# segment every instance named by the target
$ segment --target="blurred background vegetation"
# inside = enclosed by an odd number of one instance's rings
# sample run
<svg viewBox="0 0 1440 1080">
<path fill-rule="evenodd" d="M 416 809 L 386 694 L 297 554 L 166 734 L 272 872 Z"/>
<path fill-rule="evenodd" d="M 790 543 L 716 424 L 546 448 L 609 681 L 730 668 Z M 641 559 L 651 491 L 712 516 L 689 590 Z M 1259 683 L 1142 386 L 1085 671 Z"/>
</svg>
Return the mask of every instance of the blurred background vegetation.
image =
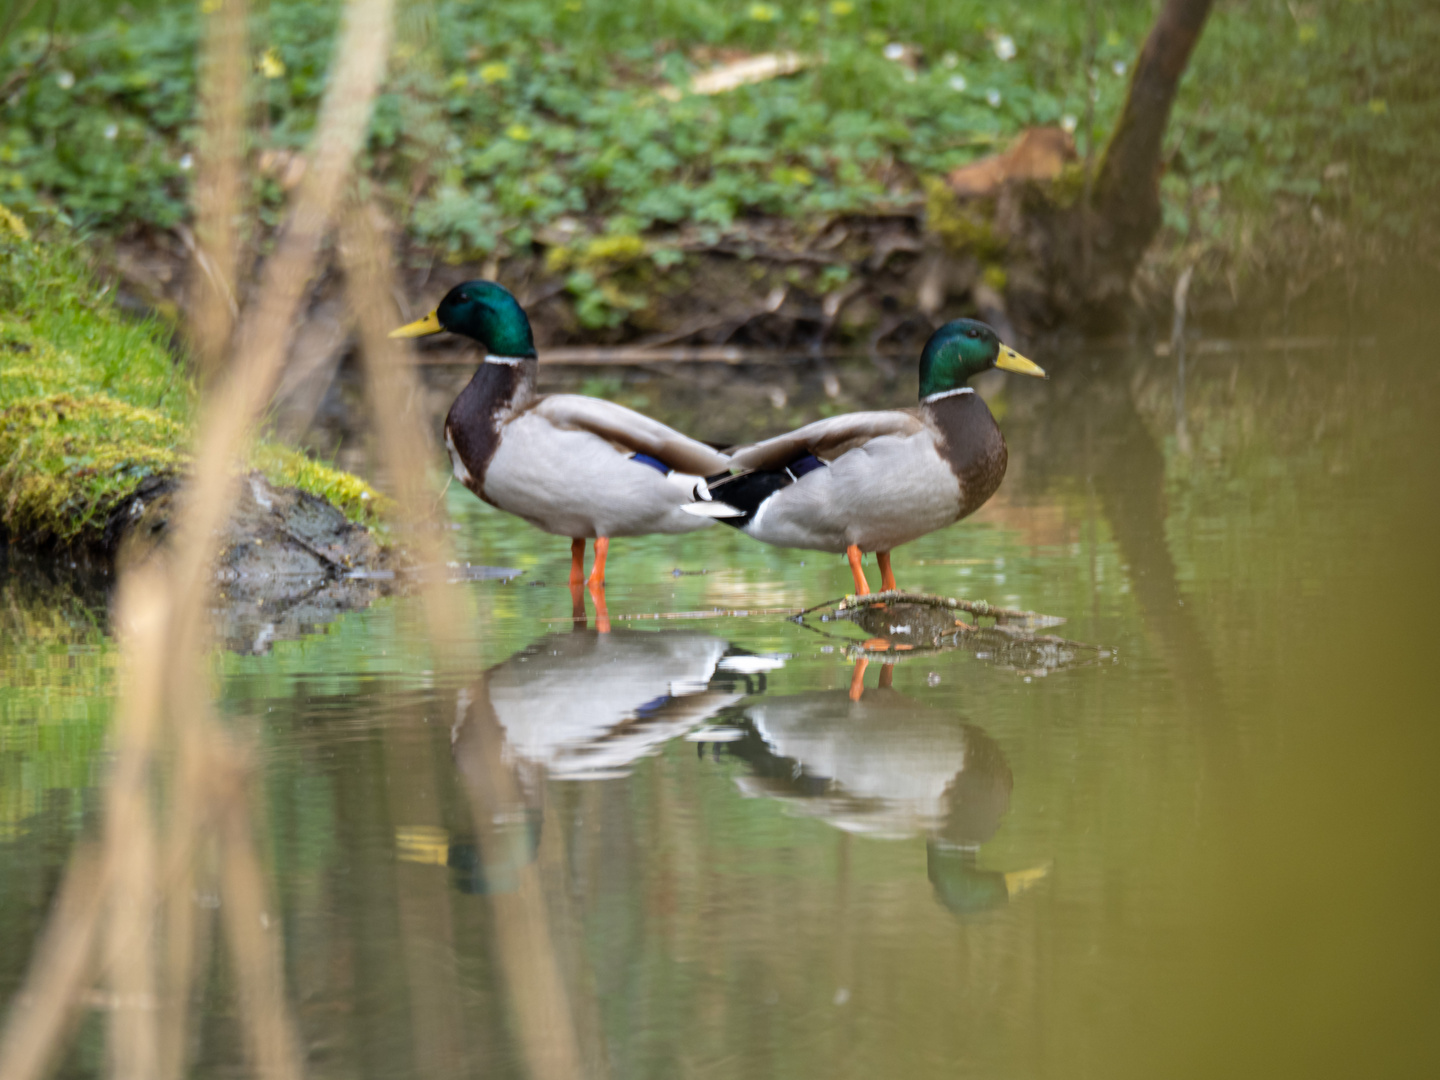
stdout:
<svg viewBox="0 0 1440 1080">
<path fill-rule="evenodd" d="M 1101 4 L 959 0 L 529 0 L 504 4 L 435 0 L 405 6 L 390 74 L 371 129 L 367 165 L 413 242 L 453 262 L 552 252 L 550 269 L 585 275 L 584 258 L 650 258 L 660 270 L 683 259 L 682 239 L 711 243 L 739 220 L 760 214 L 805 223 L 923 204 L 923 181 L 999 148 L 1029 125 L 1061 125 L 1075 131 L 1079 151 L 1103 147 L 1155 8 L 1148 0 Z M 1374 262 L 1435 246 L 1437 215 L 1429 184 L 1440 168 L 1440 99 L 1432 59 L 1440 53 L 1440 8 L 1406 0 L 1231 0 L 1218 4 L 1192 61 L 1167 137 L 1162 251 L 1219 251 L 1262 262 L 1276 254 L 1331 261 L 1336 252 Z M 48 4 L 39 0 L 0 43 L 0 202 L 30 218 L 50 216 L 102 234 L 173 227 L 187 218 L 196 134 L 196 63 L 201 3 Z M 252 25 L 254 224 L 276 225 L 323 88 L 339 4 L 271 0 Z M 741 55 L 791 49 L 814 62 L 800 73 L 709 97 L 672 93 L 695 73 Z"/>
</svg>

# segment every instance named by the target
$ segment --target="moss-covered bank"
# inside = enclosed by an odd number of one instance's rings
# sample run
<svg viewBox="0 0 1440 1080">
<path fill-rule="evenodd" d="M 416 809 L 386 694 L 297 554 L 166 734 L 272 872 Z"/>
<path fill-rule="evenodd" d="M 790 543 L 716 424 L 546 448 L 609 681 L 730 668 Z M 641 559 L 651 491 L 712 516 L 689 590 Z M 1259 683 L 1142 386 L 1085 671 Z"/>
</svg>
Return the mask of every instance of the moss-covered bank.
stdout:
<svg viewBox="0 0 1440 1080">
<path fill-rule="evenodd" d="M 116 515 L 133 513 L 133 497 L 143 488 L 152 492 L 185 470 L 197 394 L 185 369 L 169 351 L 167 330 L 155 320 L 134 321 L 117 309 L 107 290 L 92 277 L 80 248 L 67 239 L 35 240 L 12 218 L 0 222 L 0 536 L 22 546 L 67 548 L 110 557 L 123 530 Z M 254 470 L 275 489 L 295 488 L 336 505 L 352 522 L 374 526 L 382 498 L 363 481 L 280 446 L 262 442 L 251 457 Z"/>
</svg>

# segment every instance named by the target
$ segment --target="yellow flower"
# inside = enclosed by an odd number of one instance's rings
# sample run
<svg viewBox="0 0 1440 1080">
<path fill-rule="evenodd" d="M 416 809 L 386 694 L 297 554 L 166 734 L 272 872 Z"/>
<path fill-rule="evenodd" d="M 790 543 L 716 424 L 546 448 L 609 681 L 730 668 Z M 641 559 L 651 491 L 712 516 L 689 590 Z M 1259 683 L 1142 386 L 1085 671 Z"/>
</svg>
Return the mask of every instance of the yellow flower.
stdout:
<svg viewBox="0 0 1440 1080">
<path fill-rule="evenodd" d="M 21 218 L 4 206 L 0 204 L 0 235 L 8 234 L 18 240 L 25 241 L 30 240 L 30 234 L 28 229 Z"/>
<path fill-rule="evenodd" d="M 492 84 L 509 79 L 511 73 L 509 65 L 503 62 L 491 62 L 480 68 L 479 73 L 480 78 L 488 84 Z"/>
<path fill-rule="evenodd" d="M 803 166 L 777 166 L 771 173 L 771 180 L 776 183 L 792 185 L 807 186 L 814 182 L 814 176 L 812 172 Z"/>
<path fill-rule="evenodd" d="M 463 73 L 455 73 L 449 81 L 449 85 L 450 89 L 455 90 L 465 89 L 468 85 L 469 81 L 467 76 Z"/>
<path fill-rule="evenodd" d="M 268 79 L 277 79 L 285 74 L 286 68 L 275 47 L 270 46 L 262 55 L 257 62 L 257 69 Z"/>
<path fill-rule="evenodd" d="M 505 135 L 512 140 L 519 142 L 527 142 L 531 140 L 532 134 L 528 127 L 518 123 L 510 125 L 505 131 Z"/>
<path fill-rule="evenodd" d="M 1382 98 L 1375 98 L 1368 101 L 1368 108 L 1371 113 L 1378 116 L 1388 113 L 1388 104 L 1386 100 Z"/>
<path fill-rule="evenodd" d="M 843 18 L 853 13 L 855 9 L 855 5 L 849 0 L 833 0 L 829 7 L 830 13 L 835 16 Z"/>
<path fill-rule="evenodd" d="M 748 10 L 748 15 L 751 20 L 759 22 L 772 22 L 776 20 L 779 13 L 777 8 L 772 5 L 763 3 L 753 3 Z"/>
<path fill-rule="evenodd" d="M 1307 43 L 1312 42 L 1318 37 L 1318 28 L 1312 23 L 1304 23 L 1299 26 L 1298 31 L 1298 38 L 1301 43 Z"/>
<path fill-rule="evenodd" d="M 220 9 L 222 0 L 202 0 L 200 7 L 202 14 L 208 15 L 213 14 Z"/>
</svg>

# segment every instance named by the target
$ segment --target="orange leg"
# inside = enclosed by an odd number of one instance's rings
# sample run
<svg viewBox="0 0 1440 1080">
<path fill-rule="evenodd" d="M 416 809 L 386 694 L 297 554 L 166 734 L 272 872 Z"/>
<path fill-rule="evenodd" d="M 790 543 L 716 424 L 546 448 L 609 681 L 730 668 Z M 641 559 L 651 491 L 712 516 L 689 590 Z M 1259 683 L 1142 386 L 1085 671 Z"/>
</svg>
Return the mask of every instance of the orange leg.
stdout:
<svg viewBox="0 0 1440 1080">
<path fill-rule="evenodd" d="M 608 554 L 608 537 L 597 537 L 594 542 L 594 559 L 590 576 L 587 581 L 587 588 L 596 606 L 596 629 L 601 633 L 607 633 L 611 630 L 604 592 L 606 559 Z"/>
<path fill-rule="evenodd" d="M 868 583 L 861 568 L 861 552 L 857 545 L 852 544 L 847 547 L 846 552 L 855 582 L 855 595 L 868 595 L 870 591 L 868 587 Z"/>
<path fill-rule="evenodd" d="M 598 586 L 593 584 L 588 586 L 589 595 L 596 605 L 596 628 L 599 633 L 609 633 L 611 629 L 605 595 L 603 581 Z"/>
<path fill-rule="evenodd" d="M 860 702 L 864 689 L 864 676 L 869 660 L 862 658 L 856 660 L 848 695 L 852 702 Z"/>
<path fill-rule="evenodd" d="M 878 686 L 882 689 L 891 689 L 893 684 L 894 665 L 887 663 L 882 666 L 882 670 L 880 674 Z"/>
<path fill-rule="evenodd" d="M 572 583 L 569 588 L 572 600 L 572 619 L 576 630 L 585 628 L 587 616 L 584 599 L 584 591 L 583 584 Z"/>
<path fill-rule="evenodd" d="M 597 537 L 594 542 L 594 560 L 587 584 L 592 591 L 603 588 L 605 580 L 605 570 L 608 551 L 608 537 Z"/>
<path fill-rule="evenodd" d="M 882 577 L 882 590 L 893 591 L 898 590 L 892 570 L 889 551 L 881 551 L 876 554 Z"/>
<path fill-rule="evenodd" d="M 572 540 L 571 550 L 572 560 L 569 583 L 574 588 L 584 583 L 584 571 L 583 567 L 585 547 L 585 541 L 582 537 Z"/>
</svg>

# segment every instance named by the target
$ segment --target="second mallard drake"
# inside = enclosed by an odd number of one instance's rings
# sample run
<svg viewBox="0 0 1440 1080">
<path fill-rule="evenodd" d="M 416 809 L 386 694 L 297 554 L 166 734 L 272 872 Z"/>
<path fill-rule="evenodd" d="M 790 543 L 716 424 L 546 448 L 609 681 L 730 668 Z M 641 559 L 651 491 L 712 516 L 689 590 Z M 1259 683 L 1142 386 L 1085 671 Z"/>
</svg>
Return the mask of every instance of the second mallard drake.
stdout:
<svg viewBox="0 0 1440 1080">
<path fill-rule="evenodd" d="M 896 588 L 889 557 L 892 549 L 972 514 L 996 491 L 1005 473 L 1008 456 L 1003 436 L 984 401 L 967 384 L 969 379 L 995 367 L 1044 378 L 1043 369 L 1000 342 L 992 327 L 964 318 L 945 324 L 931 336 L 920 357 L 920 402 L 917 408 L 853 413 L 818 421 L 789 433 L 731 451 L 731 472 L 709 478 L 707 493 L 740 513 L 720 519 L 753 537 L 777 546 L 847 553 L 858 595 L 870 592 L 860 564 L 862 552 L 877 552 L 884 590 Z M 714 503 L 695 503 L 690 512 L 718 516 Z"/>
<path fill-rule="evenodd" d="M 574 394 L 542 395 L 536 392 L 538 362 L 529 320 L 515 297 L 495 282 L 476 280 L 456 285 L 430 314 L 392 332 L 391 337 L 418 337 L 447 331 L 471 338 L 486 350 L 482 364 L 449 410 L 443 431 L 456 478 L 484 501 L 520 517 L 548 533 L 572 538 L 572 586 L 582 581 L 585 539 L 595 539 L 595 559 L 588 582 L 592 588 L 603 586 L 609 537 L 687 532 L 712 524 L 708 517 L 680 509 L 705 489 L 701 477 L 728 468 L 727 456 L 635 411 L 607 401 Z"/>
</svg>

